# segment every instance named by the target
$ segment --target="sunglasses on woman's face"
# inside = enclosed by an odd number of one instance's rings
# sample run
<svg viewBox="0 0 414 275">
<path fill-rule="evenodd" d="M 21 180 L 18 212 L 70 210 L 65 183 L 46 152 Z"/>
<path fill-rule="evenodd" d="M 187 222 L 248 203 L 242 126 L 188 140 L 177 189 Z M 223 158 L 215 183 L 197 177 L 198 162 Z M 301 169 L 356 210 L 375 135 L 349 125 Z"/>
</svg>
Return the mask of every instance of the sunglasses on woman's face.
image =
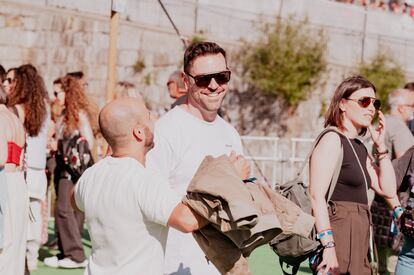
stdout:
<svg viewBox="0 0 414 275">
<path fill-rule="evenodd" d="M 9 77 L 9 78 L 4 79 L 4 83 L 5 82 L 7 81 L 9 84 L 13 84 L 11 83 L 15 80 L 13 79 Z"/>
<path fill-rule="evenodd" d="M 194 79 L 195 83 L 198 87 L 205 88 L 209 86 L 212 79 L 214 78 L 217 83 L 217 84 L 222 85 L 226 84 L 230 81 L 231 73 L 230 71 L 224 71 L 217 73 L 209 74 L 194 76 L 188 73 L 186 74 L 188 75 Z"/>
<path fill-rule="evenodd" d="M 354 101 L 358 103 L 360 107 L 366 108 L 372 103 L 375 109 L 378 110 L 380 109 L 381 105 L 381 101 L 378 99 L 371 97 L 364 97 L 357 99 L 345 98 L 348 100 Z"/>
</svg>

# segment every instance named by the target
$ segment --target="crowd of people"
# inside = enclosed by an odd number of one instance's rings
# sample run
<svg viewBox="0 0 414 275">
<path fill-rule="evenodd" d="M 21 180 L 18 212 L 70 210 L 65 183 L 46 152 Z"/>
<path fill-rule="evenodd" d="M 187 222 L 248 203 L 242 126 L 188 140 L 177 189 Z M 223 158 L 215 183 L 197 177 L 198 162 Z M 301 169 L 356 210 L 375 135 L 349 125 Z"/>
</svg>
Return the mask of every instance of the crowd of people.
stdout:
<svg viewBox="0 0 414 275">
<path fill-rule="evenodd" d="M 325 128 L 309 159 L 309 189 L 313 218 L 295 205 L 291 206 L 264 183 L 251 178 L 248 160 L 244 158 L 240 135 L 232 125 L 220 116 L 220 110 L 231 76 L 225 50 L 214 42 L 200 42 L 189 45 L 184 54 L 183 71 L 175 71 L 166 82 L 170 95 L 175 101 L 166 113 L 159 118 L 147 108 L 143 97 L 129 82 L 119 82 L 116 97 L 98 112 L 86 94 L 87 78 L 82 72 L 71 72 L 53 81 L 53 94 L 49 94 L 38 70 L 31 64 L 5 70 L 0 67 L 0 233 L 0 274 L 28 274 L 37 268 L 40 246 L 44 244 L 48 218 L 45 214 L 48 185 L 52 182 L 56 195 L 54 211 L 56 239 L 49 246 L 56 245 L 59 254 L 44 259 L 44 264 L 56 268 L 85 268 L 85 274 L 157 274 L 187 275 L 192 274 L 250 274 L 246 258 L 255 247 L 268 242 L 282 232 L 309 236 L 314 220 L 318 239 L 323 250 L 317 270 L 323 274 L 371 274 L 370 242 L 374 237 L 379 256 L 380 274 L 410 275 L 414 267 L 414 246 L 411 209 L 414 205 L 414 164 L 411 160 L 414 153 L 414 83 L 389 93 L 390 114 L 384 115 L 373 84 L 362 76 L 352 76 L 342 81 L 335 90 L 326 115 Z M 85 221 L 92 241 L 92 255 L 87 260 L 81 240 Z M 106 154 L 100 160 L 95 148 L 100 136 L 107 142 Z M 362 140 L 368 135 L 374 144 L 374 151 L 369 153 Z M 337 177 L 334 189 L 330 190 L 331 180 Z M 376 128 L 372 124 L 375 116 L 378 120 Z"/>
<path fill-rule="evenodd" d="M 410 0 L 334 0 L 340 2 L 351 4 L 359 5 L 373 10 L 378 10 L 387 11 L 396 14 L 407 15 L 414 19 L 414 1 Z"/>
</svg>

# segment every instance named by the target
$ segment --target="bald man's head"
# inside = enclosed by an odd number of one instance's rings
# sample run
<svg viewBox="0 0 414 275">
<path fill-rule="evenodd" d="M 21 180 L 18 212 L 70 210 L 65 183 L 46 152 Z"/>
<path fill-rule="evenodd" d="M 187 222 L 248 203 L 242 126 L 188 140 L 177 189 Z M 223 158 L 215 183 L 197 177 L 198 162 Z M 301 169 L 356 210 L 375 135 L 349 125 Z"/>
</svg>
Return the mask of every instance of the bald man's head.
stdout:
<svg viewBox="0 0 414 275">
<path fill-rule="evenodd" d="M 149 112 L 144 103 L 141 99 L 129 97 L 122 97 L 111 102 L 104 106 L 99 115 L 99 123 L 102 134 L 110 146 L 113 148 L 127 145 L 134 140 L 133 130 L 138 127 L 144 128 L 149 133 L 145 133 L 146 137 L 146 143 L 152 143 L 152 130 Z"/>
</svg>

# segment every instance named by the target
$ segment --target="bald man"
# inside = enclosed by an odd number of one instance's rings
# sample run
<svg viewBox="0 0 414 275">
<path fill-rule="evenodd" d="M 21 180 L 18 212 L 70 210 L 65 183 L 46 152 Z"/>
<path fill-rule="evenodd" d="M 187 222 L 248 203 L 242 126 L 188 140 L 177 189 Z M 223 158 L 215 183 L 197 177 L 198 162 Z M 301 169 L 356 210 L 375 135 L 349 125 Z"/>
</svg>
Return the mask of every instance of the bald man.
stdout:
<svg viewBox="0 0 414 275">
<path fill-rule="evenodd" d="M 191 232 L 203 226 L 206 221 L 192 212 L 188 207 L 181 203 L 180 197 L 170 188 L 168 182 L 159 175 L 145 167 L 145 154 L 153 145 L 153 117 L 141 100 L 129 97 L 122 97 L 106 105 L 99 114 L 99 123 L 102 134 L 112 149 L 113 154 L 101 160 L 86 171 L 75 186 L 72 198 L 77 208 L 85 213 L 92 242 L 92 251 L 85 274 L 109 274 L 113 275 L 122 274 L 128 275 L 141 274 L 162 275 L 163 271 L 164 252 L 167 235 L 167 226 L 171 226 L 183 232 Z"/>
</svg>

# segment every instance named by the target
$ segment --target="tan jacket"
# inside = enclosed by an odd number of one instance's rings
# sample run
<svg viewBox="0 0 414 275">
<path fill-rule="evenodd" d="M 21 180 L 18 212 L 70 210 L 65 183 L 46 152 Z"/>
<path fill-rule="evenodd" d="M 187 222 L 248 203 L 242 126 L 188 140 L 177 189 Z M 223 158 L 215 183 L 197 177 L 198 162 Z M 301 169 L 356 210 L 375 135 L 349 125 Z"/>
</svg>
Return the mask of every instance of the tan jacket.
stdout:
<svg viewBox="0 0 414 275">
<path fill-rule="evenodd" d="M 309 236 L 314 224 L 313 217 L 303 212 L 297 205 L 266 186 L 258 184 L 243 183 L 227 156 L 215 158 L 207 156 L 201 164 L 187 190 L 187 195 L 184 202 L 199 214 L 211 222 L 209 225 L 194 233 L 195 238 L 209 259 L 223 274 L 249 274 L 246 258 L 257 247 L 268 242 L 281 233 L 293 233 L 305 236 Z"/>
</svg>

